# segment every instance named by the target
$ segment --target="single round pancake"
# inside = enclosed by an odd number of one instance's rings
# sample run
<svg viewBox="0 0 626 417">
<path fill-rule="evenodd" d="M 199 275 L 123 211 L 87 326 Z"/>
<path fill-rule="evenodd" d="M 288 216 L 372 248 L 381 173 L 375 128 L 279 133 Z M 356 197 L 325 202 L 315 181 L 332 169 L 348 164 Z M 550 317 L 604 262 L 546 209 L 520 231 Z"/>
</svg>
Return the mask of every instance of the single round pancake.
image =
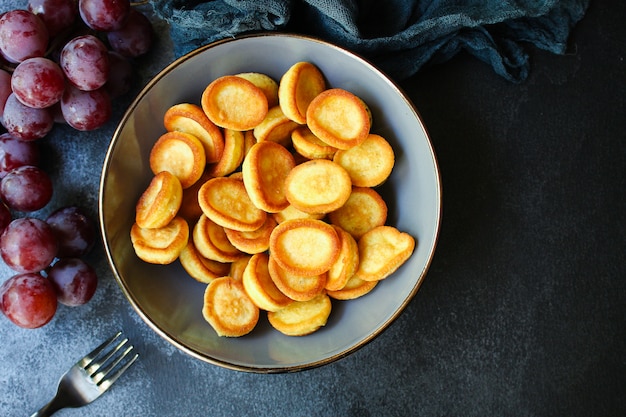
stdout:
<svg viewBox="0 0 626 417">
<path fill-rule="evenodd" d="M 293 131 L 291 135 L 291 140 L 293 147 L 298 154 L 308 159 L 328 159 L 332 160 L 338 149 L 327 144 L 322 141 L 309 130 L 308 126 L 300 126 Z"/>
<path fill-rule="evenodd" d="M 276 261 L 274 256 L 270 256 L 268 264 L 269 276 L 280 292 L 292 300 L 297 301 L 307 301 L 315 297 L 323 291 L 327 280 L 327 273 L 323 273 L 318 275 L 308 276 L 303 276 L 291 273 L 280 267 Z"/>
<path fill-rule="evenodd" d="M 365 281 L 353 275 L 348 281 L 345 286 L 341 289 L 333 291 L 327 291 L 328 296 L 334 299 L 341 300 L 350 300 L 355 299 L 367 294 L 372 291 L 379 281 Z"/>
<path fill-rule="evenodd" d="M 286 71 L 281 78 L 278 92 L 280 105 L 283 112 L 288 118 L 299 124 L 306 124 L 307 109 L 312 100 L 318 95 L 326 89 L 326 83 L 323 75 L 317 67 L 311 63 L 307 62 L 297 62 Z"/>
<path fill-rule="evenodd" d="M 293 302 L 286 307 L 275 312 L 268 312 L 268 319 L 272 327 L 284 334 L 290 336 L 302 336 L 310 334 L 316 331 L 321 327 L 326 325 L 329 316 L 331 312 L 332 306 L 330 299 L 327 295 L 323 293 L 308 301 L 297 301 Z"/>
<path fill-rule="evenodd" d="M 224 131 L 224 149 L 220 159 L 217 163 L 209 165 L 207 168 L 207 172 L 214 177 L 221 177 L 226 176 L 234 172 L 240 165 L 243 160 L 245 151 L 245 140 L 244 133 L 236 130 L 226 129 Z"/>
<path fill-rule="evenodd" d="M 206 164 L 206 159 L 203 145 L 198 138 L 190 134 L 182 132 L 166 132 L 155 143 L 152 148 L 150 153 L 149 160 L 150 168 L 155 175 L 162 171 L 168 171 L 178 177 L 183 189 L 187 188 L 194 184 L 201 176 L 204 171 Z"/>
<path fill-rule="evenodd" d="M 251 299 L 260 309 L 268 311 L 276 311 L 289 305 L 292 301 L 277 288 L 270 276 L 268 265 L 269 256 L 265 253 L 261 253 L 253 255 L 244 271 L 242 281 L 247 294 Z"/>
<path fill-rule="evenodd" d="M 375 227 L 384 225 L 387 219 L 388 209 L 384 199 L 374 189 L 367 187 L 353 187 L 352 191 L 349 197 L 342 207 L 328 214 L 328 220 L 333 224 L 339 226 L 350 234 L 357 240 L 364 234 Z"/>
<path fill-rule="evenodd" d="M 300 125 L 286 117 L 279 106 L 270 108 L 264 120 L 253 129 L 254 136 L 258 142 L 267 141 L 277 142 L 286 147 L 291 146 L 291 132 Z"/>
<path fill-rule="evenodd" d="M 394 152 L 391 146 L 381 135 L 369 134 L 365 140 L 359 145 L 346 150 L 339 150 L 334 156 L 333 161 L 342 166 L 349 174 L 353 185 L 361 187 L 374 187 L 383 183 L 390 175 L 394 166 L 395 160 Z"/>
<path fill-rule="evenodd" d="M 242 252 L 231 244 L 226 235 L 224 227 L 221 226 L 212 221 L 207 216 L 202 215 L 194 227 L 193 226 L 192 236 L 195 246 L 199 253 L 205 258 L 223 263 L 232 262 L 243 256 Z"/>
<path fill-rule="evenodd" d="M 293 155 L 282 145 L 272 142 L 258 142 L 251 148 L 243 162 L 242 169 L 244 184 L 250 198 L 256 207 L 270 213 L 278 212 L 286 208 L 289 204 L 285 195 L 284 188 L 285 180 L 295 165 Z"/>
<path fill-rule="evenodd" d="M 278 95 L 278 83 L 272 78 L 265 74 L 256 72 L 249 72 L 245 73 L 240 73 L 235 75 L 249 81 L 259 88 L 263 91 L 267 99 L 268 103 L 268 109 L 278 105 L 279 100 Z"/>
<path fill-rule="evenodd" d="M 201 102 L 201 107 L 211 121 L 219 127 L 241 131 L 252 129 L 264 119 L 268 110 L 268 103 L 265 93 L 251 82 L 241 77 L 226 75 L 218 78 L 209 84 L 202 93 Z"/>
<path fill-rule="evenodd" d="M 179 256 L 179 260 L 182 266 L 191 277 L 200 282 L 208 284 L 213 280 L 217 278 L 229 275 L 230 271 L 230 263 L 224 263 L 208 259 L 201 255 L 193 243 L 193 239 L 191 236 L 186 246 L 181 252 Z"/>
<path fill-rule="evenodd" d="M 251 332 L 257 324 L 260 313 L 258 308 L 252 301 L 247 294 L 241 282 L 236 280 L 231 277 L 222 277 L 212 281 L 207 287 L 204 294 L 204 300 L 202 312 L 204 318 L 211 326 L 219 336 L 228 337 L 239 337 L 247 334 Z"/>
<path fill-rule="evenodd" d="M 310 213 L 326 213 L 336 210 L 344 204 L 349 197 L 352 189 L 349 175 L 342 167 L 331 161 L 324 159 L 317 159 L 302 163 L 293 168 L 285 180 L 285 194 L 289 203 L 299 210 Z"/>
<path fill-rule="evenodd" d="M 268 250 L 270 238 L 272 232 L 277 223 L 272 216 L 267 216 L 265 222 L 259 229 L 249 232 L 245 232 L 224 228 L 226 236 L 232 245 L 240 251 L 249 254 L 257 254 Z"/>
<path fill-rule="evenodd" d="M 367 107 L 361 99 L 348 91 L 338 88 L 334 88 L 323 92 L 313 99 L 308 107 L 306 116 L 307 124 L 313 134 L 325 143 L 339 149 L 349 149 L 362 143 L 370 132 L 371 122 Z"/>
<path fill-rule="evenodd" d="M 178 178 L 168 171 L 162 171 L 153 177 L 147 188 L 140 197 L 136 205 L 136 213 L 135 220 L 139 227 L 144 228 L 158 228 L 166 226 L 177 214 L 180 208 L 183 197 L 183 190 Z"/>
<path fill-rule="evenodd" d="M 244 272 L 247 265 L 252 256 L 252 255 L 245 254 L 242 257 L 230 263 L 230 270 L 228 274 L 226 274 L 239 281 L 242 281 Z"/>
<path fill-rule="evenodd" d="M 275 227 L 270 238 L 270 252 L 280 267 L 290 273 L 305 276 L 316 276 L 328 271 L 339 255 L 340 242 L 334 227 L 320 220 L 308 219 L 287 220 Z"/>
<path fill-rule="evenodd" d="M 204 214 L 216 223 L 226 228 L 242 231 L 253 231 L 262 226 L 265 221 L 267 215 L 264 211 L 259 209 L 253 204 L 246 191 L 243 181 L 234 178 L 222 177 L 209 179 L 200 189 L 198 193 L 198 202 Z"/>
<path fill-rule="evenodd" d="M 348 232 L 337 226 L 333 226 L 337 233 L 340 240 L 340 252 L 338 258 L 328 271 L 327 281 L 324 288 L 329 291 L 334 291 L 342 289 L 357 270 L 359 263 L 359 252 L 357 242 Z"/>
<path fill-rule="evenodd" d="M 198 138 L 203 145 L 205 151 L 206 163 L 213 163 L 218 161 L 222 154 L 224 146 L 224 140 L 221 130 L 212 122 L 208 118 L 200 106 L 189 103 L 181 103 L 172 106 L 167 110 L 164 116 L 164 125 L 167 131 L 178 131 L 188 133 Z"/>
<path fill-rule="evenodd" d="M 167 225 L 160 228 L 150 228 L 152 229 L 140 228 L 135 222 L 131 228 L 130 236 L 133 247 L 137 256 L 144 261 L 149 263 L 165 265 L 174 262 L 187 244 L 189 236 L 189 228 L 187 222 L 180 217 L 176 217 Z"/>
<path fill-rule="evenodd" d="M 398 269 L 412 254 L 415 247 L 415 239 L 407 233 L 400 231 L 394 227 L 390 226 L 379 226 L 365 233 L 358 241 L 360 263 L 354 277 L 367 281 L 378 281 L 386 278 Z"/>
</svg>

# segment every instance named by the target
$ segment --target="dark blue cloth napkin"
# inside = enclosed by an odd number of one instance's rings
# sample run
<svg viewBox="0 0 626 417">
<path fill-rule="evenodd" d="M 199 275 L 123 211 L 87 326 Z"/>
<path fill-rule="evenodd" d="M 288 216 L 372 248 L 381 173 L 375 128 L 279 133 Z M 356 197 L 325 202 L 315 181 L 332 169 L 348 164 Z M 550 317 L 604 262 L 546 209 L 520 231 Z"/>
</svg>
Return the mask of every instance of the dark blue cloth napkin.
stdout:
<svg viewBox="0 0 626 417">
<path fill-rule="evenodd" d="M 446 61 L 461 51 L 465 51 L 491 65 L 495 72 L 513 82 L 526 80 L 530 67 L 527 49 L 528 44 L 558 54 L 566 53 L 570 30 L 584 15 L 590 0 L 309 0 L 152 0 L 156 14 L 169 22 L 176 55 L 180 56 L 204 44 L 245 33 L 260 31 L 286 31 L 313 35 L 347 48 L 367 58 L 393 78 L 402 79 L 411 76 L 426 64 Z"/>
</svg>

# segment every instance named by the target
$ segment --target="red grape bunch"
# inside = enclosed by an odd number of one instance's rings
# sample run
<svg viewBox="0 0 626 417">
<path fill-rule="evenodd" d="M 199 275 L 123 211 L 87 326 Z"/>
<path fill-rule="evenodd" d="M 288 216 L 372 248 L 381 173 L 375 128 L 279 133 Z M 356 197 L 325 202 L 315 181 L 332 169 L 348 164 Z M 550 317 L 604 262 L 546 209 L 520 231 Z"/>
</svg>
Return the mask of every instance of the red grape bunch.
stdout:
<svg viewBox="0 0 626 417">
<path fill-rule="evenodd" d="M 109 120 L 112 110 L 111 100 L 128 91 L 132 82 L 133 68 L 130 60 L 148 52 L 153 42 L 153 28 L 148 18 L 134 7 L 129 0 L 28 0 L 27 9 L 8 11 L 0 15 L 0 63 L 4 69 L 0 69 L 0 122 L 11 135 L 22 140 L 30 141 L 42 138 L 51 130 L 55 122 L 64 122 L 78 130 L 85 131 L 97 129 Z"/>
</svg>

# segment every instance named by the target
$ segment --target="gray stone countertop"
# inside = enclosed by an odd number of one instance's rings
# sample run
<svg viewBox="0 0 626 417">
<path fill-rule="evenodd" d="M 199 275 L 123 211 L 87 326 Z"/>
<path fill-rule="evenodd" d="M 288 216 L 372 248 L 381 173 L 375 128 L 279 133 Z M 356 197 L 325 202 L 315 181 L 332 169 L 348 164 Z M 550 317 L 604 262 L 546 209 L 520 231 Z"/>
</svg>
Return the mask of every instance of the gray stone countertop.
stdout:
<svg viewBox="0 0 626 417">
<path fill-rule="evenodd" d="M 626 416 L 626 199 L 626 84 L 624 3 L 619 0 L 592 2 L 587 15 L 572 33 L 572 53 L 561 57 L 532 50 L 533 66 L 529 80 L 517 86 L 504 81 L 480 62 L 463 55 L 400 82 L 423 116 L 442 169 L 444 211 L 441 234 L 434 260 L 423 286 L 399 318 L 379 337 L 353 354 L 334 363 L 304 372 L 266 375 L 233 371 L 199 361 L 181 352 L 154 333 L 133 310 L 113 278 L 100 243 L 88 258 L 100 277 L 98 291 L 88 304 L 78 308 L 60 307 L 53 321 L 39 330 L 20 329 L 0 315 L 0 416 L 28 416 L 53 397 L 58 379 L 69 366 L 119 328 L 125 331 L 141 353 L 140 360 L 108 393 L 86 408 L 61 410 L 59 416 L 584 416 Z M 101 166 L 117 121 L 142 85 L 174 59 L 164 23 L 155 21 L 159 38 L 152 52 L 137 65 L 141 81 L 129 95 L 116 101 L 112 121 L 97 131 L 82 134 L 62 125 L 41 141 L 44 167 L 51 173 L 55 186 L 54 200 L 35 216 L 42 217 L 57 207 L 74 204 L 84 207 L 96 220 Z M 25 0 L 2 0 L 0 12 L 25 5 Z M 1 265 L 0 282 L 15 273 Z"/>
</svg>

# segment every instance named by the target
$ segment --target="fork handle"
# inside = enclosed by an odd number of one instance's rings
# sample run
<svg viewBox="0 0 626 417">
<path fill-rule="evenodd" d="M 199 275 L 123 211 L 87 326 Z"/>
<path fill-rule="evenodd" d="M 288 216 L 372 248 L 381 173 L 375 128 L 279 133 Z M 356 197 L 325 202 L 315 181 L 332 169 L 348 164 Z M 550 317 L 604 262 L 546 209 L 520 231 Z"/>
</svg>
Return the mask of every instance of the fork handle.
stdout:
<svg viewBox="0 0 626 417">
<path fill-rule="evenodd" d="M 59 397 L 54 397 L 49 403 L 44 406 L 39 410 L 29 417 L 45 417 L 52 416 L 56 412 L 66 406 L 59 400 Z"/>
</svg>

